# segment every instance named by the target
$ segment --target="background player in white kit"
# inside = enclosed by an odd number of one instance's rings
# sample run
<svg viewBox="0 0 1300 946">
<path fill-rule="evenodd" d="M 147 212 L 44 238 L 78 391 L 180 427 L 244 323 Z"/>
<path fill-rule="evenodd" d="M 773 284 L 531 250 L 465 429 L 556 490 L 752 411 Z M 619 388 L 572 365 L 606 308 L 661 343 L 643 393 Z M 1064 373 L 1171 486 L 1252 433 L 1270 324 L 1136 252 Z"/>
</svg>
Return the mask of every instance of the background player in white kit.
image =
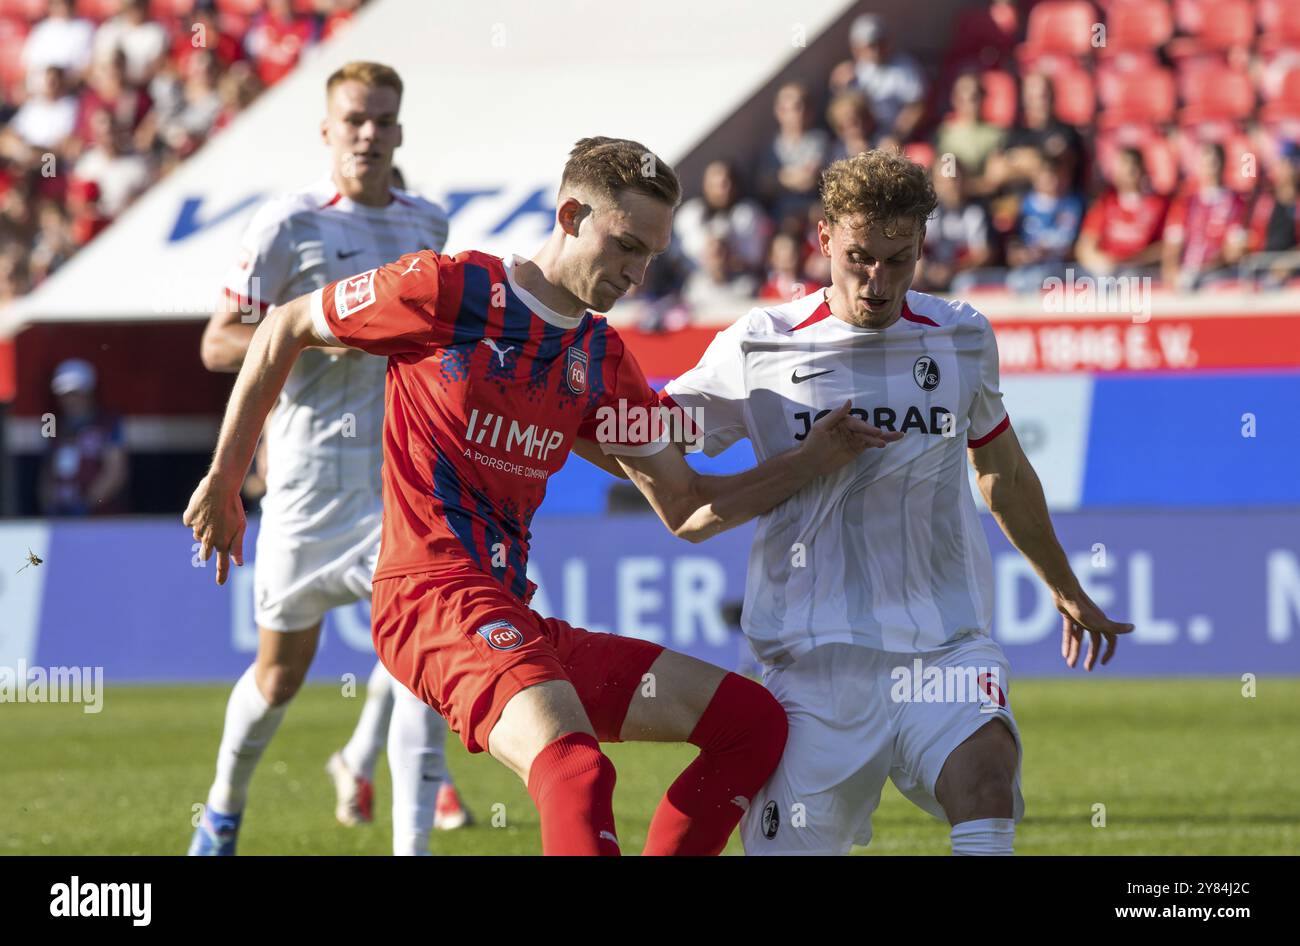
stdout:
<svg viewBox="0 0 1300 946">
<path fill-rule="evenodd" d="M 229 700 L 215 777 L 190 854 L 232 854 L 253 771 L 311 665 L 325 611 L 368 598 L 378 550 L 382 512 L 380 477 L 386 360 L 349 349 L 312 349 L 300 357 L 266 426 L 267 482 L 256 552 L 255 611 L 259 637 L 258 657 L 236 684 Z M 224 305 L 212 318 L 203 338 L 202 357 L 209 370 L 238 371 L 261 315 L 270 307 L 413 251 L 443 248 L 448 230 L 447 216 L 434 203 L 391 187 L 393 152 L 402 143 L 398 114 L 402 88 L 397 72 L 378 63 L 352 62 L 332 74 L 326 85 L 327 115 L 320 129 L 331 154 L 331 174 L 313 187 L 267 202 L 255 215 L 246 234 L 237 267 L 227 280 Z M 328 762 L 339 796 L 337 815 L 344 824 L 370 820 L 370 778 L 386 726 L 393 783 L 394 853 L 426 854 L 438 791 L 447 777 L 443 748 L 447 730 L 444 720 L 403 687 L 377 662 L 370 676 L 366 702 L 354 737 Z"/>
<path fill-rule="evenodd" d="M 820 248 L 832 263 L 832 287 L 786 304 L 754 310 L 717 336 L 697 366 L 665 387 L 666 399 L 696 412 L 705 453 L 716 454 L 743 436 L 751 440 L 759 462 L 800 442 L 816 418 L 848 400 L 866 423 L 904 435 L 800 492 L 760 518 L 749 564 L 742 626 L 765 670 L 764 682 L 788 711 L 790 731 L 782 762 L 741 823 L 746 853 L 844 853 L 871 838 L 871 818 L 887 776 L 917 806 L 949 821 L 954 854 L 1010 854 L 1023 805 L 1019 784 L 1020 737 L 1007 700 L 1010 678 L 1004 653 L 990 637 L 993 589 L 990 555 L 968 484 L 968 452 L 983 496 L 1003 531 L 1047 583 L 1063 619 L 1063 657 L 1075 667 L 1083 631 L 1091 636 L 1085 667 L 1092 670 L 1104 636 L 1108 663 L 1119 635 L 1133 626 L 1110 621 L 1083 590 L 1052 530 L 1043 492 L 1003 409 L 996 344 L 988 320 L 968 304 L 909 291 L 935 197 L 926 171 L 898 154 L 877 150 L 835 163 L 822 177 L 826 222 L 819 225 Z M 917 659 L 952 683 L 936 703 L 918 698 Z"/>
</svg>

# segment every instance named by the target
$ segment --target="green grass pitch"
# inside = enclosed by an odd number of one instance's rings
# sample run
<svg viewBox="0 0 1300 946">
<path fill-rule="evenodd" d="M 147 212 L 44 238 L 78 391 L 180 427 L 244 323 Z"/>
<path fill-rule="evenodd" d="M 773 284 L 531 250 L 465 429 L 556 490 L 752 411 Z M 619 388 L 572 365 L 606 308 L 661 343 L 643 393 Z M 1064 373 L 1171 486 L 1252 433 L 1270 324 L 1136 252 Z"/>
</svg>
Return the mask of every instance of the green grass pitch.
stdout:
<svg viewBox="0 0 1300 946">
<path fill-rule="evenodd" d="M 1246 698 L 1234 679 L 1157 681 L 1093 678 L 1064 681 L 1018 681 L 1011 695 L 1026 747 L 1022 781 L 1028 810 L 1015 845 L 1020 854 L 1296 854 L 1300 842 L 1300 679 L 1260 678 L 1256 697 Z M 192 807 L 206 796 L 228 691 L 225 685 L 157 686 L 108 686 L 101 714 L 84 714 L 80 705 L 6 704 L 0 707 L 0 854 L 184 854 L 191 832 Z M 361 704 L 327 685 L 311 685 L 297 697 L 255 776 L 240 841 L 240 854 L 389 854 L 388 774 L 380 760 L 374 825 L 348 830 L 333 821 L 333 790 L 322 768 L 328 755 L 347 739 Z M 541 852 L 536 812 L 522 784 L 486 755 L 468 756 L 453 737 L 448 758 L 463 797 L 479 818 L 479 826 L 434 836 L 435 854 L 535 854 Z M 639 851 L 656 801 L 695 751 L 691 746 L 610 745 L 619 776 L 615 804 L 624 851 Z M 947 826 L 918 811 L 887 785 L 867 854 L 947 854 Z M 1105 827 L 1092 826 L 1095 804 L 1105 805 Z M 741 852 L 734 835 L 727 853 Z"/>
</svg>

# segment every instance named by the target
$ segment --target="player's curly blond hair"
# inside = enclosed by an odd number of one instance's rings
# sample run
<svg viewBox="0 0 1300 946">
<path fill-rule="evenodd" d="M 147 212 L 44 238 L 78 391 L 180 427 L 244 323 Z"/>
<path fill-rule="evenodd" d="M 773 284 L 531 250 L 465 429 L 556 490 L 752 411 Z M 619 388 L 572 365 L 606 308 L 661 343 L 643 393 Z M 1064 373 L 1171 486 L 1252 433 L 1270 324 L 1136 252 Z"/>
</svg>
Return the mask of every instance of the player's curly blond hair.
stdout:
<svg viewBox="0 0 1300 946">
<path fill-rule="evenodd" d="M 613 200 L 623 190 L 628 189 L 657 198 L 675 208 L 681 197 L 680 183 L 674 169 L 637 141 L 604 137 L 590 137 L 579 140 L 571 151 L 562 176 L 561 190 L 574 186 L 586 187 Z"/>
<path fill-rule="evenodd" d="M 906 231 L 910 223 L 923 226 L 938 204 L 930 176 L 922 167 L 897 152 L 877 149 L 834 162 L 822 174 L 821 195 L 827 220 L 833 225 L 854 216 L 863 216 L 868 226 L 880 224 L 886 237 L 892 239 Z"/>
</svg>

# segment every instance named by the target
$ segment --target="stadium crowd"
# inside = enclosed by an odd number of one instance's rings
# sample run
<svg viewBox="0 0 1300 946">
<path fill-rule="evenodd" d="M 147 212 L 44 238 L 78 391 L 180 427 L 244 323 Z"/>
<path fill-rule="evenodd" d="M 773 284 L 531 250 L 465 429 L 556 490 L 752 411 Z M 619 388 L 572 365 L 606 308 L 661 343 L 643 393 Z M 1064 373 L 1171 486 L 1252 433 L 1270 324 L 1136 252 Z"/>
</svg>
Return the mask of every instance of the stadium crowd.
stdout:
<svg viewBox="0 0 1300 946">
<path fill-rule="evenodd" d="M 0 307 L 39 284 L 127 208 L 131 202 L 219 131 L 265 89 L 290 73 L 306 48 L 344 26 L 363 0 L 25 0 L 0 0 Z"/>
<path fill-rule="evenodd" d="M 1209 286 L 1272 287 L 1300 283 L 1300 2 L 1293 0 L 1043 0 L 971 0 L 954 20 L 944 55 L 924 63 L 895 45 L 888 22 L 868 13 L 851 21 L 846 56 L 817 88 L 787 82 L 774 95 L 772 136 L 747 155 L 716 156 L 677 215 L 674 245 L 639 288 L 642 328 L 671 331 L 703 313 L 735 315 L 759 299 L 786 300 L 829 283 L 828 268 L 816 245 L 820 172 L 834 160 L 872 148 L 897 148 L 931 169 L 939 206 L 927 230 L 914 288 L 959 294 L 991 289 L 1036 293 L 1050 276 L 1139 275 L 1183 291 Z M 157 181 L 293 69 L 305 49 L 343 27 L 365 0 L 0 0 L 0 306 L 38 285 Z M 70 455 L 46 458 L 41 504 L 50 512 L 85 509 L 84 495 L 123 490 L 114 455 L 121 427 L 93 405 L 93 368 L 59 371 L 52 385 L 61 400 L 89 399 L 70 415 L 89 446 L 74 470 Z"/>
<path fill-rule="evenodd" d="M 644 287 L 647 327 L 668 329 L 685 324 L 700 310 L 734 308 L 742 298 L 786 299 L 827 282 L 826 262 L 816 249 L 817 186 L 821 169 L 836 159 L 874 147 L 898 148 L 931 169 L 940 206 L 928 229 L 915 289 L 963 293 L 986 288 L 1038 293 L 1049 276 L 1149 275 L 1159 285 L 1185 290 L 1247 282 L 1252 287 L 1274 287 L 1296 280 L 1300 239 L 1300 4 L 1290 0 L 1107 0 L 1098 7 L 1084 0 L 981 0 L 967 4 L 951 27 L 952 42 L 940 61 L 923 64 L 893 44 L 887 22 L 869 13 L 853 20 L 848 34 L 850 56 L 831 71 L 824 89 L 786 83 L 773 102 L 775 132 L 748 168 L 720 158 L 706 167 L 698 196 L 677 215 L 677 252 Z"/>
</svg>

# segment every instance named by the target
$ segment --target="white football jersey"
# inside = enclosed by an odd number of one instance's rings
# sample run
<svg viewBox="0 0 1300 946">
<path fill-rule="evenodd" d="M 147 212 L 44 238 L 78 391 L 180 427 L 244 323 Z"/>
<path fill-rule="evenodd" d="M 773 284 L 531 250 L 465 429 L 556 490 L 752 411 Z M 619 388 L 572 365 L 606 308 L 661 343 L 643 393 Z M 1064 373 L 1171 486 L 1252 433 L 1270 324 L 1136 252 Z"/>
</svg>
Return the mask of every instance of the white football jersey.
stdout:
<svg viewBox="0 0 1300 946">
<path fill-rule="evenodd" d="M 967 304 L 909 291 L 901 318 L 884 330 L 861 329 L 832 316 L 823 291 L 787 304 L 756 309 L 716 336 L 697 366 L 666 386 L 666 400 L 688 410 L 706 453 L 714 455 L 744 436 L 750 439 L 759 462 L 797 446 L 819 417 L 849 400 L 855 413 L 877 428 L 905 432 L 904 438 L 881 449 L 871 448 L 835 474 L 819 479 L 760 518 L 749 562 L 742 625 L 759 659 L 768 664 L 790 661 L 823 643 L 846 642 L 894 652 L 930 651 L 962 637 L 988 633 L 992 615 L 992 562 L 968 482 L 966 448 L 990 441 L 1009 426 L 999 387 L 998 354 L 988 319 Z"/>
<path fill-rule="evenodd" d="M 329 283 L 388 263 L 412 251 L 443 250 L 448 232 L 448 217 L 435 203 L 394 188 L 391 202 L 383 208 L 360 205 L 339 194 L 329 178 L 312 187 L 271 200 L 257 210 L 245 234 L 238 262 L 225 281 L 225 292 L 257 310 L 288 302 Z M 379 495 L 386 358 L 370 355 L 331 356 L 316 348 L 302 352 L 267 422 L 268 492 L 291 487 L 296 490 L 372 489 Z"/>
</svg>

